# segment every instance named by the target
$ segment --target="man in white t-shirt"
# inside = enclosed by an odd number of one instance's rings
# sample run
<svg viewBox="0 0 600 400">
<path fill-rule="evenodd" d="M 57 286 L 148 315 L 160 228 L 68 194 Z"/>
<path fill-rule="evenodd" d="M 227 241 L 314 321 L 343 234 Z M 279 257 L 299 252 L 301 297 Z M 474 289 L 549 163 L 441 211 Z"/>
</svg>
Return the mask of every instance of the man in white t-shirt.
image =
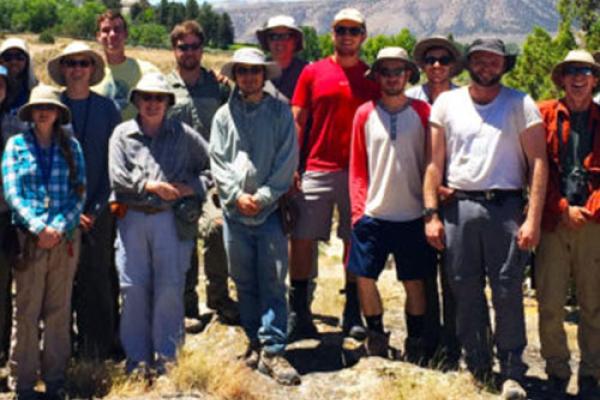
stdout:
<svg viewBox="0 0 600 400">
<path fill-rule="evenodd" d="M 526 395 L 521 383 L 528 366 L 521 360 L 526 344 L 522 291 L 523 276 L 530 250 L 539 243 L 540 225 L 548 171 L 545 149 L 545 136 L 539 111 L 531 98 L 526 94 L 503 86 L 500 82 L 502 75 L 514 66 L 516 56 L 508 55 L 503 42 L 498 39 L 478 39 L 473 42 L 467 51 L 466 66 L 472 81 L 468 86 L 440 94 L 433 107 L 430 115 L 429 161 L 425 172 L 424 195 L 427 241 L 437 249 L 446 251 L 444 267 L 457 304 L 456 317 L 458 338 L 465 352 L 467 366 L 476 378 L 484 381 L 490 378 L 493 364 L 490 339 L 486 333 L 487 317 L 484 312 L 487 302 L 484 292 L 486 277 L 490 282 L 495 318 L 494 342 L 500 363 L 503 397 L 513 399 L 524 399 Z M 438 196 L 443 183 L 454 197 L 444 205 L 443 218 L 439 215 Z M 524 214 L 524 190 L 529 187 L 529 201 Z"/>
</svg>

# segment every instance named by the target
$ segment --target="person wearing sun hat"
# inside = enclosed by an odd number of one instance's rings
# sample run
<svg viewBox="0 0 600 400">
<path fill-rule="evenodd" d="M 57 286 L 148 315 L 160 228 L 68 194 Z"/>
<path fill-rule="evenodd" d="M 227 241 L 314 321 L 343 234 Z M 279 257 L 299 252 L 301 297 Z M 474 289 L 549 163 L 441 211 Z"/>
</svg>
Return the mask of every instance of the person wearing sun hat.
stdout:
<svg viewBox="0 0 600 400">
<path fill-rule="evenodd" d="M 543 229 L 539 247 L 536 252 L 536 291 L 538 302 L 541 355 L 545 359 L 549 385 L 557 397 L 564 396 L 571 376 L 570 355 L 563 325 L 564 317 L 564 306 L 570 287 L 570 278 L 574 280 L 579 308 L 578 345 L 581 352 L 578 376 L 579 396 L 583 399 L 600 399 L 598 383 L 600 376 L 600 301 L 598 294 L 598 283 L 600 279 L 600 247 L 597 240 L 600 234 L 600 107 L 592 101 L 593 94 L 598 88 L 600 76 L 600 65 L 587 50 L 577 49 L 569 52 L 563 61 L 554 66 L 551 76 L 555 85 L 565 93 L 563 98 L 544 101 L 539 104 L 546 132 L 549 167 L 549 178 L 542 225 Z"/>
<path fill-rule="evenodd" d="M 105 359 L 111 355 L 117 327 L 118 293 L 115 283 L 116 273 L 112 259 L 114 220 L 107 205 L 110 192 L 108 173 L 108 147 L 109 139 L 114 129 L 121 122 L 121 117 L 113 101 L 90 90 L 91 86 L 100 82 L 104 76 L 104 62 L 100 54 L 93 50 L 85 42 L 73 41 L 47 64 L 48 74 L 55 83 L 65 88 L 61 95 L 61 101 L 71 110 L 72 120 L 67 128 L 81 144 L 86 162 L 87 187 L 85 207 L 80 219 L 80 225 L 82 232 L 82 244 L 80 258 L 73 295 L 73 302 L 77 332 L 75 348 L 79 355 L 88 358 Z"/>
<path fill-rule="evenodd" d="M 266 61 L 263 51 L 253 48 L 241 48 L 234 53 L 232 59 L 222 66 L 221 72 L 235 83 L 235 88 L 228 102 L 216 112 L 212 125 L 210 143 L 211 171 L 217 187 L 224 216 L 223 229 L 230 274 L 236 286 L 242 326 L 249 341 L 245 359 L 247 365 L 273 377 L 278 383 L 290 385 L 300 383 L 300 376 L 284 357 L 287 338 L 286 278 L 288 263 L 287 243 L 277 202 L 289 189 L 298 160 L 298 150 L 293 119 L 289 106 L 263 91 L 265 81 L 279 76 L 282 70 L 276 63 Z"/>
<path fill-rule="evenodd" d="M 141 369 L 154 368 L 158 374 L 164 374 L 168 363 L 173 362 L 184 338 L 184 293 L 185 275 L 190 265 L 190 260 L 197 233 L 198 211 L 205 196 L 208 182 L 205 175 L 209 165 L 206 142 L 199 133 L 177 120 L 167 117 L 167 109 L 175 103 L 175 97 L 165 77 L 160 73 L 150 73 L 143 76 L 131 91 L 129 98 L 139 112 L 137 117 L 122 123 L 116 127 L 109 143 L 109 174 L 111 189 L 111 207 L 117 215 L 116 261 L 123 301 L 120 328 L 120 337 L 126 356 L 126 369 L 128 373 Z"/>
<path fill-rule="evenodd" d="M 21 119 L 32 124 L 32 128 L 8 139 L 2 158 L 2 172 L 5 197 L 13 215 L 13 222 L 17 228 L 20 245 L 20 251 L 14 269 L 16 294 L 14 310 L 15 315 L 10 360 L 10 379 L 19 399 L 31 399 L 38 398 L 34 389 L 40 377 L 46 385 L 47 398 L 64 399 L 65 372 L 70 353 L 71 294 L 77 263 L 80 243 L 79 220 L 85 200 L 85 170 L 83 154 L 77 140 L 71 137 L 61 126 L 71 121 L 70 111 L 60 100 L 60 94 L 56 88 L 40 84 L 32 90 L 29 102 L 20 108 L 18 114 Z M 40 320 L 44 323 L 43 353 L 40 349 Z"/>
<path fill-rule="evenodd" d="M 297 26 L 293 17 L 285 15 L 278 15 L 268 19 L 264 27 L 256 31 L 256 36 L 262 50 L 269 53 L 271 59 L 279 65 L 282 71 L 279 77 L 265 83 L 265 90 L 275 97 L 285 102 L 289 103 L 293 95 L 299 76 L 303 69 L 308 63 L 304 60 L 300 59 L 297 54 L 304 49 L 303 36 L 303 31 Z"/>
<path fill-rule="evenodd" d="M 429 243 L 438 250 L 445 250 L 443 263 L 456 303 L 456 332 L 464 352 L 467 367 L 477 380 L 488 381 L 492 373 L 493 357 L 488 329 L 489 313 L 484 291 L 486 278 L 490 284 L 496 321 L 493 336 L 500 365 L 501 390 L 503 398 L 524 399 L 527 395 L 522 385 L 527 366 L 523 361 L 526 339 L 522 284 L 529 253 L 539 242 L 541 218 L 547 178 L 545 134 L 540 113 L 529 95 L 501 85 L 501 77 L 515 66 L 516 56 L 508 53 L 501 39 L 475 39 L 466 52 L 466 67 L 472 80 L 468 86 L 441 93 L 432 107 L 428 142 L 430 147 L 424 182 L 424 210 L 426 235 Z M 439 197 L 442 184 L 450 196 L 440 210 Z M 526 209 L 523 195 L 525 189 L 529 195 Z M 480 251 L 474 251 L 473 243 L 481 243 Z"/>
<path fill-rule="evenodd" d="M 34 73 L 34 68 L 29 48 L 25 40 L 15 37 L 9 37 L 3 41 L 0 47 L 0 63 L 6 67 L 8 71 L 9 83 L 7 105 L 11 113 L 16 115 L 20 107 L 26 103 L 29 97 L 31 89 L 39 83 Z"/>
</svg>

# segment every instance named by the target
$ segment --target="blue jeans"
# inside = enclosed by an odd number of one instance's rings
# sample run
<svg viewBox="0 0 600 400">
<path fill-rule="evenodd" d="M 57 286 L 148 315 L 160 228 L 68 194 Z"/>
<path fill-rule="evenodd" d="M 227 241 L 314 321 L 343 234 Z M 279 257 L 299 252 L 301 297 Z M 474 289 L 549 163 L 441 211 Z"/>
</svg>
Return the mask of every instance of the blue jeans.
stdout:
<svg viewBox="0 0 600 400">
<path fill-rule="evenodd" d="M 120 335 L 127 359 L 127 368 L 129 372 L 143 361 L 149 366 L 156 364 L 154 356 L 159 367 L 163 361 L 174 360 L 178 347 L 182 344 L 184 337 L 184 309 L 183 298 L 185 274 L 189 267 L 193 241 L 180 241 L 177 236 L 173 212 L 169 210 L 155 214 L 150 214 L 129 210 L 123 219 L 117 221 L 116 260 L 123 300 L 120 328 Z"/>
<path fill-rule="evenodd" d="M 283 232 L 278 211 L 271 214 L 264 223 L 256 226 L 245 225 L 234 221 L 226 217 L 224 221 L 224 242 L 227 254 L 230 275 L 235 282 L 239 301 L 241 323 L 250 341 L 260 341 L 266 353 L 279 354 L 284 351 L 286 343 L 287 317 L 286 286 L 285 282 L 288 263 L 287 240 Z"/>
</svg>

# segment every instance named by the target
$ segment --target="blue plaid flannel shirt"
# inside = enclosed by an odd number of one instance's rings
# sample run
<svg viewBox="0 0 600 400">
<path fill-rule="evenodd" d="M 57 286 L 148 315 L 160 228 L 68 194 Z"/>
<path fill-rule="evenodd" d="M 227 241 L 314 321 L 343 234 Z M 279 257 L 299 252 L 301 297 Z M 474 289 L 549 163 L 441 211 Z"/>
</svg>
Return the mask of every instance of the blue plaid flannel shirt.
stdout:
<svg viewBox="0 0 600 400">
<path fill-rule="evenodd" d="M 45 227 L 50 227 L 69 236 L 78 226 L 86 195 L 79 196 L 69 182 L 69 173 L 68 166 L 62 155 L 57 144 L 53 143 L 54 148 L 51 174 L 47 188 L 44 184 L 41 171 L 36 158 L 35 141 L 32 130 L 9 138 L 2 157 L 2 171 L 3 185 L 5 198 L 13 214 L 13 223 L 22 226 L 37 236 Z M 76 165 L 78 183 L 85 185 L 85 167 L 83 155 L 80 145 L 75 138 L 71 138 L 70 143 Z M 50 199 L 50 205 L 48 209 L 44 205 L 46 196 Z"/>
</svg>

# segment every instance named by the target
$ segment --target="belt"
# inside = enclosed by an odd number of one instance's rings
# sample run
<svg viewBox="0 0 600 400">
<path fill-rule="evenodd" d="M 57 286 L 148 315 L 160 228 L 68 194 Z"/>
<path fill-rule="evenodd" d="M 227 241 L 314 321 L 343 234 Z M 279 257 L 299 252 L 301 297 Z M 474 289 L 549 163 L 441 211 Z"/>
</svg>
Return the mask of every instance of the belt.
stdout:
<svg viewBox="0 0 600 400">
<path fill-rule="evenodd" d="M 145 214 L 156 214 L 166 210 L 150 206 L 132 205 L 128 205 L 128 208 L 135 211 L 141 212 Z"/>
<path fill-rule="evenodd" d="M 502 201 L 508 198 L 514 197 L 518 197 L 523 198 L 524 196 L 523 190 L 518 189 L 514 190 L 492 189 L 491 190 L 477 191 L 471 191 L 455 190 L 454 194 L 457 199 L 462 200 L 470 200 L 482 202 Z"/>
</svg>

